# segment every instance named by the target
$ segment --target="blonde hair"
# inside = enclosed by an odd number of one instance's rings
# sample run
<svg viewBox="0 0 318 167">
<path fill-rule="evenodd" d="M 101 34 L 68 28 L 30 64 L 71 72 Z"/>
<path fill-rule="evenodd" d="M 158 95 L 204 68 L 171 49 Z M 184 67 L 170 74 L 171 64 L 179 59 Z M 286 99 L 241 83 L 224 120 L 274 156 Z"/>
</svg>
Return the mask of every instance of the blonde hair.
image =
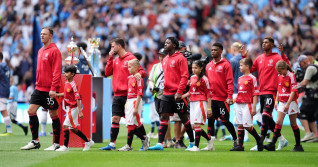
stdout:
<svg viewBox="0 0 318 167">
<path fill-rule="evenodd" d="M 140 63 L 138 59 L 131 59 L 133 60 L 129 60 L 128 63 L 129 64 L 133 65 L 134 66 L 139 67 L 140 65 Z"/>
<path fill-rule="evenodd" d="M 242 46 L 242 44 L 238 42 L 234 42 L 231 46 L 237 49 L 240 49 Z"/>
<path fill-rule="evenodd" d="M 276 63 L 275 68 L 278 69 L 286 69 L 290 71 L 291 72 L 293 72 L 290 66 L 283 60 L 280 60 Z"/>
</svg>

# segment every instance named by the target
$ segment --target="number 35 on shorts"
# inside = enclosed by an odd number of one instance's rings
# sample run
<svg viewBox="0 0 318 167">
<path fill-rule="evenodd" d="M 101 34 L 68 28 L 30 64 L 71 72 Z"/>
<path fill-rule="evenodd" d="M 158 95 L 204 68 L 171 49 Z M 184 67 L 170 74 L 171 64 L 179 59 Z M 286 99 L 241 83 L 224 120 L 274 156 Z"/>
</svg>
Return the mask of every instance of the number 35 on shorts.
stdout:
<svg viewBox="0 0 318 167">
<path fill-rule="evenodd" d="M 47 105 L 50 105 L 48 106 L 53 105 L 54 105 L 54 101 L 53 98 L 46 98 L 47 100 Z"/>
</svg>

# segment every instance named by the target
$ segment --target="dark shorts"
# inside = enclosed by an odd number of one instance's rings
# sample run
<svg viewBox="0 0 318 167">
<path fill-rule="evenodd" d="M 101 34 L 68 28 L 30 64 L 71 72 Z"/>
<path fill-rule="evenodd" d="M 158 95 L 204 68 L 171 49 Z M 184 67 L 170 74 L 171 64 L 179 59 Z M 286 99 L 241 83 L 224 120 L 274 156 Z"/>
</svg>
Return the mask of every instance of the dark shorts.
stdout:
<svg viewBox="0 0 318 167">
<path fill-rule="evenodd" d="M 178 102 L 175 101 L 174 95 L 163 95 L 161 98 L 160 105 L 159 114 L 162 113 L 170 113 L 168 114 L 173 115 L 175 113 L 187 113 L 188 111 L 188 105 L 186 100 L 184 99 Z"/>
<path fill-rule="evenodd" d="M 264 110 L 270 112 L 272 112 L 274 108 L 275 101 L 274 96 L 270 94 L 265 94 L 267 95 L 260 95 L 260 108 L 261 106 L 260 110 L 261 108 L 260 112 L 263 113 Z"/>
<path fill-rule="evenodd" d="M 212 117 L 210 118 L 217 120 L 219 119 L 217 118 L 219 118 L 224 121 L 229 121 L 230 111 L 229 105 L 226 102 L 222 101 L 212 100 L 212 107 L 211 105 L 212 113 Z"/>
<path fill-rule="evenodd" d="M 306 98 L 306 99 L 304 98 L 301 106 L 300 107 L 300 114 L 298 116 L 299 119 L 305 119 L 309 121 L 307 122 L 316 122 L 314 121 L 318 119 L 318 100 L 316 99 L 312 99 Z"/>
<path fill-rule="evenodd" d="M 43 107 L 44 109 L 53 110 L 57 110 L 59 106 L 57 101 L 56 98 L 50 98 L 49 93 L 49 92 L 40 91 L 36 89 L 35 89 L 31 96 L 30 103 L 31 104 L 39 105 Z"/>
<path fill-rule="evenodd" d="M 125 115 L 125 105 L 127 100 L 127 96 L 115 96 L 113 97 L 112 108 L 112 116 L 117 116 L 124 117 Z"/>
</svg>

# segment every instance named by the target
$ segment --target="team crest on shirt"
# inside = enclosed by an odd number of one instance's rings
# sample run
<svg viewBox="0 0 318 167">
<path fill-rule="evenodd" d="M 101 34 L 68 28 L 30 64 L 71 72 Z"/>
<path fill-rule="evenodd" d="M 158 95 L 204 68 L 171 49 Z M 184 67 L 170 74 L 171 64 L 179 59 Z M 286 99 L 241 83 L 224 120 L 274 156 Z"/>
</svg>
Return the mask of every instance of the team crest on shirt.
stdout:
<svg viewBox="0 0 318 167">
<path fill-rule="evenodd" d="M 244 84 L 248 84 L 248 81 L 245 81 Z"/>
<path fill-rule="evenodd" d="M 269 62 L 268 66 L 273 66 L 273 63 L 272 65 L 273 61 L 274 60 L 270 59 Z"/>
<path fill-rule="evenodd" d="M 135 83 L 132 83 L 132 87 L 135 87 Z"/>
<path fill-rule="evenodd" d="M 222 72 L 223 69 L 222 66 L 218 66 L 216 72 Z"/>
<path fill-rule="evenodd" d="M 66 91 L 69 93 L 71 90 L 68 88 Z"/>
<path fill-rule="evenodd" d="M 285 86 L 288 87 L 289 86 L 289 82 L 285 82 Z"/>
<path fill-rule="evenodd" d="M 126 61 L 123 63 L 123 67 L 128 67 L 128 61 Z"/>
<path fill-rule="evenodd" d="M 201 81 L 197 82 L 197 86 L 200 86 L 200 82 Z"/>
<path fill-rule="evenodd" d="M 48 54 L 50 53 L 45 53 L 44 58 L 43 56 L 43 60 L 48 60 Z"/>
<path fill-rule="evenodd" d="M 172 60 L 170 66 L 171 67 L 175 67 L 175 60 Z"/>
</svg>

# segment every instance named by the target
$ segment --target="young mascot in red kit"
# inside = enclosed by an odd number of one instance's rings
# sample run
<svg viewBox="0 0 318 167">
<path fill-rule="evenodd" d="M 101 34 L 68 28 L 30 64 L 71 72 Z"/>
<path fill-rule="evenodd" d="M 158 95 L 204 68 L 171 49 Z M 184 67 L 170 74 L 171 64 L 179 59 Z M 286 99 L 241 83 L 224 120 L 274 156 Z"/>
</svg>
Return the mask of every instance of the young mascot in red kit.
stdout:
<svg viewBox="0 0 318 167">
<path fill-rule="evenodd" d="M 78 118 L 79 116 L 82 120 L 84 116 L 82 112 L 82 106 L 80 94 L 79 94 L 77 86 L 74 80 L 73 79 L 76 74 L 77 68 L 73 65 L 67 65 L 64 69 L 65 74 L 65 78 L 68 80 L 65 82 L 64 93 L 60 93 L 55 96 L 64 96 L 64 102 L 66 109 L 67 115 L 65 119 L 63 124 L 64 134 L 64 145 L 59 148 L 60 149 L 56 149 L 56 151 L 69 151 L 68 145 L 69 141 L 69 129 L 83 140 L 85 141 L 85 146 L 83 150 L 84 151 L 88 151 L 93 144 L 95 143 L 92 139 L 88 140 L 84 133 L 77 128 L 78 124 Z"/>
<path fill-rule="evenodd" d="M 264 145 L 264 148 L 269 151 L 275 151 L 275 144 L 280 133 L 282 126 L 283 121 L 286 114 L 289 115 L 290 123 L 294 133 L 296 144 L 292 151 L 296 151 L 303 152 L 303 148 L 300 144 L 300 132 L 296 120 L 297 116 L 300 111 L 297 101 L 298 97 L 298 90 L 297 85 L 296 78 L 288 64 L 282 60 L 279 60 L 276 65 L 276 69 L 279 74 L 278 79 L 278 89 L 275 103 L 275 107 L 277 111 L 277 119 L 273 137 L 271 144 Z"/>
<path fill-rule="evenodd" d="M 192 63 L 192 71 L 194 75 L 191 76 L 190 81 L 190 87 L 189 92 L 183 95 L 182 97 L 183 99 L 189 96 L 190 96 L 190 120 L 194 130 L 195 130 L 195 146 L 187 150 L 190 151 L 200 151 L 199 146 L 201 134 L 208 142 L 208 145 L 209 151 L 214 149 L 214 144 L 213 141 L 215 140 L 210 137 L 201 127 L 201 125 L 205 125 L 207 118 L 212 116 L 212 112 L 210 107 L 206 107 L 211 105 L 211 95 L 209 83 L 208 79 L 204 74 L 204 64 L 201 60 L 197 60 Z"/>
<path fill-rule="evenodd" d="M 142 143 L 142 149 L 139 151 L 144 151 L 148 150 L 149 144 L 149 139 L 146 135 L 143 124 L 140 122 L 142 111 L 142 104 L 141 99 L 143 95 L 144 89 L 144 84 L 142 79 L 137 80 L 134 76 L 138 71 L 138 69 L 140 65 L 138 60 L 137 59 L 133 59 L 128 62 L 128 69 L 130 74 L 131 74 L 128 78 L 128 92 L 127 101 L 125 107 L 125 111 L 126 125 L 128 129 L 127 142 L 128 143 L 117 151 L 131 151 L 134 149 L 131 147 L 134 135 L 135 134 L 141 139 Z M 139 133 L 139 132 L 135 130 L 137 128 L 142 129 L 143 133 Z"/>
<path fill-rule="evenodd" d="M 256 77 L 250 73 L 250 68 L 252 67 L 253 61 L 249 58 L 245 58 L 240 61 L 240 70 L 243 74 L 243 76 L 239 77 L 238 82 L 238 93 L 237 97 L 235 101 L 234 108 L 236 118 L 238 126 L 238 146 L 230 150 L 233 151 L 244 151 L 244 145 L 243 147 L 245 129 L 254 137 L 257 143 L 258 147 L 258 151 L 262 151 L 264 146 L 260 142 L 260 137 L 256 131 L 253 127 L 253 117 L 256 113 L 256 105 L 258 100 L 258 96 L 259 90 Z"/>
<path fill-rule="evenodd" d="M 116 148 L 115 144 L 119 131 L 119 124 L 121 117 L 125 117 L 125 106 L 127 98 L 128 88 L 128 76 L 130 76 L 128 69 L 128 61 L 136 58 L 132 53 L 126 52 L 125 47 L 125 40 L 118 38 L 112 40 L 111 45 L 111 50 L 109 53 L 109 59 L 105 68 L 105 76 L 109 76 L 113 75 L 112 81 L 112 85 L 114 94 L 112 105 L 112 122 L 111 129 L 110 134 L 111 132 L 111 137 L 110 144 L 100 149 L 103 150 L 115 150 Z M 140 65 L 137 73 L 134 75 L 136 79 L 140 79 L 147 75 Z M 114 59 L 115 55 L 119 56 Z M 137 128 L 136 130 L 141 130 Z"/>
</svg>

